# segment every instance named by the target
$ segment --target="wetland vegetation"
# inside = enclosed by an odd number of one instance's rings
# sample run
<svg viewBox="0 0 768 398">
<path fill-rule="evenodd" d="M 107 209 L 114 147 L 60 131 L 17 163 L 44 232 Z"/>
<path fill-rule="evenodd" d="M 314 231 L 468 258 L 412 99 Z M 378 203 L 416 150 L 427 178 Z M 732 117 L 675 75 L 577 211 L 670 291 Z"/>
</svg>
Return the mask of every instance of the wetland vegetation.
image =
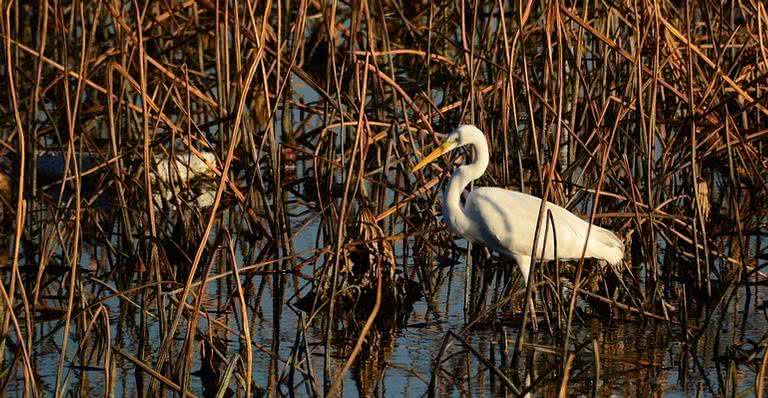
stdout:
<svg viewBox="0 0 768 398">
<path fill-rule="evenodd" d="M 0 125 L 0 396 L 56 396 L 515 396 L 530 393 L 536 396 L 765 396 L 768 361 L 768 240 L 768 11 L 762 0 L 327 1 L 305 0 L 10 0 L 0 1 L 2 43 Z M 464 150 L 414 174 L 410 169 L 459 124 L 476 124 L 488 138 L 492 163 L 478 185 L 504 187 L 540 196 L 616 233 L 626 246 L 625 260 L 619 267 L 592 260 L 548 262 L 533 269 L 533 283 L 526 288 L 514 263 L 451 235 L 440 219 L 440 193 L 454 167 L 472 155 Z"/>
</svg>

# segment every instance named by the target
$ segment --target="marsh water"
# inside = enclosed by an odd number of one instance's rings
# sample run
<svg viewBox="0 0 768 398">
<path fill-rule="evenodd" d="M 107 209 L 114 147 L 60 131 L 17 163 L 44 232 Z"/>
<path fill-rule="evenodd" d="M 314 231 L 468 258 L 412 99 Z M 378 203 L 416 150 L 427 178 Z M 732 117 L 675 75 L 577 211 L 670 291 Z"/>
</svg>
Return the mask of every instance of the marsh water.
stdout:
<svg viewBox="0 0 768 398">
<path fill-rule="evenodd" d="M 477 274 L 477 253 L 469 251 L 466 241 L 449 235 L 449 241 L 441 240 L 426 257 L 414 245 L 414 236 L 392 241 L 397 265 L 414 279 L 416 268 L 427 266 L 435 288 L 415 302 L 404 321 L 371 339 L 343 381 L 343 396 L 428 396 L 431 392 L 443 396 L 514 396 L 477 354 L 506 373 L 520 390 L 541 376 L 530 393 L 534 396 L 553 396 L 559 393 L 562 336 L 548 332 L 542 322 L 536 332 L 529 329 L 518 366 L 503 362 L 502 345 L 508 346 L 510 356 L 520 329 L 520 305 L 497 320 L 466 328 L 472 317 L 467 310 L 467 298 L 473 295 L 469 271 Z M 743 284 L 703 305 L 703 311 L 690 317 L 686 332 L 678 320 L 667 322 L 641 317 L 627 317 L 620 309 L 608 315 L 594 313 L 587 302 L 580 298 L 571 336 L 574 357 L 570 369 L 569 396 L 752 396 L 768 338 L 768 300 L 765 275 L 757 271 L 753 283 Z M 310 290 L 312 275 L 329 260 L 318 255 L 328 248 L 321 238 L 320 216 L 314 196 L 310 162 L 299 162 L 288 175 L 284 201 L 292 232 L 289 242 L 291 257 L 278 255 L 268 241 L 245 228 L 241 207 L 223 208 L 221 220 L 209 236 L 231 234 L 233 253 L 240 268 L 252 342 L 255 396 L 271 390 L 281 395 L 312 396 L 323 392 L 325 328 L 318 325 L 306 327 L 308 314 L 296 308 L 295 303 Z M 82 292 L 97 302 L 80 311 L 103 309 L 108 316 L 109 341 L 102 339 L 84 345 L 89 348 L 80 352 L 82 334 L 74 334 L 69 344 L 65 384 L 77 396 L 151 396 L 156 393 L 174 394 L 173 389 L 162 385 L 150 391 L 153 378 L 135 362 L 154 363 L 165 334 L 155 298 L 136 292 L 122 295 L 119 291 L 141 288 L 149 271 L 138 266 L 138 258 L 115 250 L 126 242 L 116 228 L 110 240 L 84 240 L 81 260 Z M 191 361 L 189 392 L 197 396 L 214 396 L 229 389 L 221 380 L 244 384 L 225 377 L 226 369 L 244 352 L 241 311 L 232 310 L 238 293 L 224 243 L 209 237 L 209 247 L 219 249 L 218 255 L 208 256 L 210 280 L 205 287 Z M 61 346 L 65 294 L 59 290 L 61 275 L 65 275 L 65 252 L 48 259 L 48 279 L 39 295 L 43 305 L 37 309 L 31 358 L 43 391 L 53 395 Z M 96 193 L 83 223 L 94 228 L 117 213 L 110 196 Z M 179 215 L 176 208 L 156 198 L 159 223 L 171 239 L 178 239 Z M 356 335 L 342 334 L 331 342 L 331 374 L 335 374 L 343 365 Z M 494 276 L 496 285 L 478 299 L 487 307 L 500 298 L 499 280 L 508 276 Z M 187 331 L 183 322 L 173 339 L 172 355 L 182 355 Z M 494 257 L 485 267 L 517 273 L 513 262 Z M 31 221 L 43 230 L 52 215 L 44 203 Z M 194 228 L 201 228 L 209 210 L 204 205 L 190 211 Z M 28 279 L 35 277 L 34 259 L 22 252 L 20 261 Z M 162 297 L 167 307 L 183 286 L 178 279 Z M 748 257 L 752 259 L 764 244 L 762 236 L 752 236 Z M 23 379 L 16 378 L 5 390 L 23 397 Z M 453 340 L 443 348 L 448 332 L 459 334 L 476 352 Z M 294 365 L 297 350 L 309 352 L 310 364 Z M 105 380 L 105 352 L 109 352 L 112 381 Z M 202 187 L 202 195 L 213 195 L 211 181 Z M 659 240 L 659 259 L 663 258 L 668 247 Z M 756 270 L 765 265 L 764 256 L 755 260 Z M 395 232 L 404 230 L 402 223 L 389 226 Z M 99 329 L 98 325 L 83 325 L 83 330 Z M 194 247 L 187 246 L 185 255 L 191 257 Z M 432 222 L 439 230 L 441 221 L 438 216 Z M 166 255 L 178 253 L 165 246 Z M 680 303 L 671 302 L 670 307 L 680 309 Z M 435 361 L 442 352 L 439 368 Z M 312 98 L 311 90 L 302 94 Z"/>
<path fill-rule="evenodd" d="M 0 121 L 0 332 L 0 396 L 230 397 L 273 396 L 441 396 L 692 396 L 749 397 L 759 393 L 768 370 L 768 231 L 768 118 L 764 5 L 759 1 L 472 1 L 259 1 L 251 0 L 83 1 L 3 2 Z M 491 164 L 475 185 L 520 190 L 550 200 L 616 233 L 626 246 L 624 263 L 614 268 L 597 261 L 547 263 L 536 268 L 532 306 L 525 305 L 517 266 L 451 234 L 440 220 L 440 192 L 454 167 L 473 158 L 472 150 L 459 149 L 416 173 L 412 168 L 451 131 L 461 124 L 476 124 L 488 142 Z"/>
<path fill-rule="evenodd" d="M 239 375 L 226 375 L 244 353 L 242 310 L 233 310 L 239 291 L 231 276 L 232 264 L 221 236 L 231 234 L 233 255 L 241 273 L 252 345 L 254 394 L 259 395 L 271 390 L 280 395 L 312 396 L 323 392 L 326 330 L 297 308 L 295 303 L 310 290 L 312 275 L 330 259 L 321 255 L 329 244 L 321 239 L 320 220 L 310 161 L 300 161 L 288 176 L 283 201 L 292 233 L 288 242 L 290 256 L 280 255 L 267 239 L 246 228 L 241 207 L 226 206 L 207 243 L 218 254 L 207 256 L 209 281 L 205 286 L 192 350 L 189 391 L 199 397 L 231 394 L 226 383 L 244 385 Z M 403 322 L 371 338 L 343 382 L 343 396 L 489 396 L 515 395 L 492 372 L 487 362 L 506 373 L 520 390 L 536 379 L 531 395 L 557 396 L 562 378 L 556 374 L 562 366 L 561 335 L 549 333 L 543 324 L 527 334 L 518 366 L 503 362 L 502 346 L 507 345 L 511 356 L 521 325 L 505 312 L 498 320 L 468 327 L 467 298 L 473 295 L 469 272 L 479 272 L 467 256 L 476 256 L 459 237 L 443 238 L 426 257 L 414 245 L 415 234 L 392 241 L 397 266 L 413 279 L 417 268 L 425 267 L 436 285 L 415 303 Z M 687 320 L 685 330 L 678 318 L 668 322 L 641 317 L 625 317 L 620 309 L 608 315 L 592 313 L 586 301 L 580 299 L 569 348 L 575 354 L 569 368 L 568 394 L 583 396 L 754 396 L 756 375 L 763 361 L 768 333 L 768 300 L 763 273 L 755 271 L 751 281 L 719 295 Z M 168 281 L 160 304 L 153 295 L 144 294 L 149 270 L 143 269 L 137 256 L 117 250 L 127 241 L 116 226 L 106 241 L 86 239 L 103 220 L 118 217 L 111 197 L 96 193 L 82 223 L 89 226 L 82 250 L 79 292 L 95 303 L 78 311 L 101 311 L 109 317 L 104 328 L 96 316 L 92 324 L 81 326 L 68 345 L 64 384 L 76 396 L 150 396 L 156 393 L 175 394 L 167 385 L 153 386 L 154 377 L 136 363 L 155 364 L 168 325 L 156 307 L 175 308 L 171 303 L 183 286 L 182 280 Z M 66 299 L 61 276 L 66 274 L 66 253 L 60 251 L 48 260 L 31 346 L 31 363 L 45 394 L 54 394 Z M 186 238 L 177 234 L 182 223 L 176 208 L 156 198 L 159 224 L 173 244 L 183 245 Z M 331 341 L 331 375 L 340 371 L 356 335 L 342 333 Z M 180 356 L 166 371 L 179 372 L 187 331 L 183 322 L 172 339 L 171 355 Z M 20 264 L 27 281 L 40 276 L 34 264 L 40 257 L 23 247 Z M 51 208 L 41 202 L 31 224 L 44 232 L 51 221 Z M 199 230 L 209 214 L 205 206 L 189 209 L 185 223 Z M 165 263 L 176 266 L 170 254 L 192 256 L 195 246 L 165 247 Z M 498 276 L 496 285 L 478 299 L 488 307 L 500 298 Z M 24 378 L 15 378 L 5 391 L 23 397 Z M 494 257 L 491 267 L 516 273 L 514 263 Z M 755 257 L 763 243 L 762 236 L 752 236 L 748 257 Z M 82 331 L 98 330 L 100 338 L 84 343 Z M 311 363 L 295 364 L 298 350 L 308 354 Z M 455 338 L 443 348 L 449 331 L 465 339 L 461 344 Z M 388 225 L 393 233 L 405 230 L 403 223 Z M 660 239 L 658 255 L 663 258 L 668 247 Z M 758 271 L 765 263 L 764 255 L 753 264 Z M 41 243 L 33 238 L 26 247 L 38 248 Z M 202 191 L 212 196 L 213 180 Z M 105 380 L 106 366 L 110 366 L 111 380 Z M 665 303 L 679 311 L 680 302 Z M 439 217 L 430 222 L 441 230 Z"/>
<path fill-rule="evenodd" d="M 704 315 L 690 318 L 690 327 L 701 335 L 693 346 L 681 338 L 680 326 L 641 318 L 612 320 L 583 313 L 572 329 L 574 344 L 579 345 L 571 368 L 569 395 L 630 396 L 753 396 L 755 375 L 761 363 L 768 326 L 768 299 L 764 286 L 759 285 L 739 288 L 723 303 L 711 303 L 711 321 L 704 322 Z M 448 331 L 459 334 L 478 352 L 509 373 L 501 362 L 502 326 L 511 351 L 520 325 L 505 321 L 465 330 L 467 319 L 464 305 L 467 277 L 466 242 L 457 240 L 460 251 L 445 251 L 455 257 L 445 265 L 435 264 L 444 281 L 430 298 L 417 301 L 404 323 L 382 336 L 360 357 L 344 381 L 344 396 L 428 396 L 436 359 Z M 291 391 L 285 384 L 290 371 L 289 358 L 304 343 L 311 354 L 311 368 L 318 379 L 323 371 L 323 329 L 310 327 L 303 338 L 299 332 L 307 315 L 291 307 L 306 290 L 307 284 L 289 272 L 269 274 L 254 273 L 245 278 L 250 331 L 255 349 L 253 356 L 255 391 L 263 393 L 274 380 L 281 380 L 277 390 L 281 395 L 314 393 L 304 387 Z M 112 392 L 115 396 L 142 396 L 150 379 L 130 361 L 114 353 L 117 349 L 130 353 L 144 353 L 144 361 L 152 363 L 162 339 L 160 319 L 150 308 L 154 303 L 142 303 L 137 295 L 122 298 L 112 292 L 119 290 L 122 277 L 114 271 L 125 267 L 110 260 L 107 247 L 86 242 L 82 262 L 83 288 L 101 300 L 109 317 L 113 373 Z M 475 355 L 456 342 L 447 347 L 439 372 L 437 393 L 447 396 L 496 396 L 512 394 Z M 196 341 L 205 352 L 205 340 L 218 350 L 221 358 L 212 362 L 220 373 L 227 360 L 243 352 L 242 342 L 222 335 L 221 327 L 208 328 L 212 321 L 241 331 L 240 321 L 230 308 L 237 289 L 229 277 L 208 282 L 203 300 L 205 312 L 200 319 Z M 61 342 L 62 310 L 44 307 L 39 310 L 31 359 L 45 391 L 52 393 Z M 529 377 L 528 382 L 561 366 L 560 340 L 543 330 L 528 334 L 519 374 Z M 71 390 L 82 396 L 105 395 L 104 357 L 70 349 L 70 365 L 65 369 Z M 293 239 L 297 264 L 317 250 L 317 214 L 302 206 L 295 206 L 295 224 L 304 227 Z M 209 360 L 195 354 L 189 391 L 198 396 L 215 396 L 221 375 L 201 362 Z M 237 256 L 244 268 L 260 263 L 254 257 L 259 245 L 253 246 L 234 235 Z M 349 341 L 334 341 L 332 367 L 339 370 L 349 349 Z M 533 395 L 556 395 L 560 387 L 556 378 L 536 385 Z M 406 258 L 402 251 L 409 243 L 395 244 L 397 260 L 408 270 L 419 257 Z M 53 287 L 42 294 L 43 303 L 64 300 Z M 215 261 L 209 275 L 225 274 L 230 270 L 223 261 Z M 310 275 L 317 263 L 309 262 L 296 272 Z M 180 329 L 176 340 L 177 349 L 181 346 L 186 330 Z M 21 384 L 6 389 L 22 397 Z M 599 373 L 595 373 L 595 348 L 599 354 Z M 484 300 L 491 304 L 495 297 L 490 294 Z M 698 324 L 706 324 L 705 330 L 696 330 Z M 77 335 L 69 347 L 77 347 Z M 524 387 L 525 380 L 515 379 Z"/>
</svg>

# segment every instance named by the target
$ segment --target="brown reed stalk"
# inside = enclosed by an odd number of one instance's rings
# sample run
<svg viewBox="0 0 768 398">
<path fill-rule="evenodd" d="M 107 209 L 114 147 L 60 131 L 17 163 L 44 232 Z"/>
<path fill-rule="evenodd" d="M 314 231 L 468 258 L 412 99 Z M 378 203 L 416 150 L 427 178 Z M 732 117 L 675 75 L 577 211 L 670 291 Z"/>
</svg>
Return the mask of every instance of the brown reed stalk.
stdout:
<svg viewBox="0 0 768 398">
<path fill-rule="evenodd" d="M 580 313 L 607 324 L 642 320 L 643 331 L 658 323 L 666 336 L 706 351 L 707 332 L 739 304 L 747 320 L 758 316 L 766 276 L 761 258 L 768 181 L 766 151 L 768 105 L 766 93 L 768 15 L 760 2 L 648 1 L 467 1 L 448 3 L 175 0 L 160 2 L 101 0 L 3 3 L 3 80 L 8 88 L 0 108 L 0 161 L 14 191 L 0 202 L 0 229 L 8 247 L 7 264 L 1 259 L 3 307 L 0 390 L 7 395 L 22 384 L 25 396 L 92 392 L 97 378 L 119 391 L 119 380 L 132 378 L 138 391 L 191 390 L 187 374 L 204 354 L 193 341 L 197 319 L 211 319 L 196 328 L 231 345 L 211 355 L 216 392 L 318 395 L 362 374 L 338 371 L 376 357 L 391 366 L 380 323 L 389 319 L 386 282 L 374 323 L 360 333 L 372 313 L 360 314 L 337 301 L 356 289 L 367 292 L 360 300 L 377 303 L 376 276 L 361 290 L 350 254 L 359 246 L 393 245 L 396 274 L 421 285 L 429 319 L 447 319 L 464 343 L 430 353 L 440 359 L 431 374 L 459 391 L 471 391 L 469 369 L 489 347 L 473 339 L 480 328 L 520 327 L 512 372 L 525 368 L 531 391 L 589 393 L 585 378 L 611 380 L 610 343 L 586 334 Z M 506 292 L 517 274 L 476 246 L 459 256 L 452 236 L 438 219 L 443 181 L 465 157 L 453 158 L 416 177 L 408 169 L 444 134 L 462 123 L 478 124 L 490 142 L 492 165 L 475 186 L 496 186 L 535 194 L 616 232 L 628 246 L 624 265 L 612 269 L 586 261 L 536 265 L 526 292 Z M 217 159 L 208 176 L 194 181 L 160 181 L 157 175 L 161 156 L 190 158 L 208 153 Z M 542 367 L 533 354 L 566 360 L 592 341 L 598 375 L 583 371 L 578 357 L 566 381 L 562 368 Z M 384 236 L 361 240 L 351 235 L 359 209 L 370 209 Z M 723 376 L 746 370 L 758 380 L 758 369 L 718 360 L 721 387 L 734 388 Z M 61 158 L 60 173 L 47 177 L 43 169 L 51 153 Z M 309 291 L 320 292 L 306 314 L 296 304 Z M 52 340 L 64 336 L 45 362 L 34 360 Z M 522 327 L 510 313 L 519 298 L 525 302 Z M 451 324 L 454 305 L 465 306 L 465 324 Z M 204 190 L 213 198 L 211 206 L 195 206 L 193 197 Z M 555 338 L 559 346 L 545 353 L 539 342 Z M 325 387 L 319 388 L 319 364 L 323 365 Z M 57 381 L 46 384 L 40 375 L 54 374 Z M 228 255 L 216 261 L 214 253 L 224 248 Z M 41 363 L 56 363 L 55 370 L 42 369 Z M 176 341 L 186 326 L 185 343 Z M 170 174 L 184 174 L 174 163 Z"/>
</svg>

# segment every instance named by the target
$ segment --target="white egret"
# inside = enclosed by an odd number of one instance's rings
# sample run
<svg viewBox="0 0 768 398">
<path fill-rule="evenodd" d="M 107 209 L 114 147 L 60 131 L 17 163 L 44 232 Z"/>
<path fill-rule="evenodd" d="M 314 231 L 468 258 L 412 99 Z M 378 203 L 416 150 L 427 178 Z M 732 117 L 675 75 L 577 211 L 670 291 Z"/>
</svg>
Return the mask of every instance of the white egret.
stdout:
<svg viewBox="0 0 768 398">
<path fill-rule="evenodd" d="M 423 159 L 413 169 L 414 173 L 444 154 L 456 148 L 468 145 L 474 148 L 475 157 L 474 162 L 460 167 L 455 171 L 444 193 L 442 204 L 443 217 L 450 230 L 472 242 L 484 244 L 488 248 L 516 261 L 527 283 L 534 237 L 541 199 L 524 193 L 493 187 L 475 188 L 466 198 L 464 206 L 460 205 L 461 194 L 470 182 L 482 176 L 489 164 L 489 152 L 484 134 L 476 126 L 464 125 L 456 129 L 442 144 Z M 557 244 L 557 259 L 581 259 L 590 224 L 569 211 L 548 201 L 544 210 L 551 211 L 553 223 L 542 223 L 536 255 L 538 260 L 544 247 L 543 261 L 555 259 L 555 237 Z M 613 265 L 620 263 L 624 256 L 624 244 L 614 233 L 592 224 L 584 257 L 604 260 Z M 547 224 L 549 229 L 546 234 L 544 228 Z"/>
</svg>

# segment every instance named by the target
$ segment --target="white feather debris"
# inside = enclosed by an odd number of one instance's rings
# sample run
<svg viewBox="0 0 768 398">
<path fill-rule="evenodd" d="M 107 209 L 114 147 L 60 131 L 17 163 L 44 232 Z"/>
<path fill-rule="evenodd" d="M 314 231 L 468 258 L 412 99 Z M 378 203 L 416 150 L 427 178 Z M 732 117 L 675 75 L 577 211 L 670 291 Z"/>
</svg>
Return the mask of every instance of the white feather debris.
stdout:
<svg viewBox="0 0 768 398">
<path fill-rule="evenodd" d="M 156 176 L 162 181 L 167 183 L 171 176 L 178 177 L 178 180 L 174 179 L 174 181 L 186 182 L 198 176 L 213 176 L 216 163 L 216 158 L 214 154 L 210 152 L 200 152 L 196 153 L 190 153 L 176 154 L 173 166 L 169 157 L 165 156 L 156 158 L 157 162 L 157 167 Z"/>
<path fill-rule="evenodd" d="M 215 196 L 216 192 L 213 190 L 207 190 L 200 193 L 200 194 L 196 199 L 196 203 L 199 208 L 207 208 L 213 206 L 215 200 Z"/>
<path fill-rule="evenodd" d="M 157 188 L 159 192 L 155 194 L 155 200 L 159 202 L 163 199 L 170 202 L 174 193 L 171 188 L 175 189 L 177 194 L 194 179 L 201 177 L 215 177 L 214 170 L 216 166 L 216 158 L 214 154 L 210 152 L 199 152 L 197 153 L 187 152 L 185 153 L 177 153 L 173 161 L 167 156 L 156 157 L 156 161 L 157 167 L 155 173 L 155 180 L 161 182 Z M 203 208 L 212 206 L 213 201 L 209 190 L 203 189 L 203 192 L 198 195 L 192 195 L 197 206 Z M 173 185 L 169 184 L 171 180 L 175 183 Z"/>
</svg>

